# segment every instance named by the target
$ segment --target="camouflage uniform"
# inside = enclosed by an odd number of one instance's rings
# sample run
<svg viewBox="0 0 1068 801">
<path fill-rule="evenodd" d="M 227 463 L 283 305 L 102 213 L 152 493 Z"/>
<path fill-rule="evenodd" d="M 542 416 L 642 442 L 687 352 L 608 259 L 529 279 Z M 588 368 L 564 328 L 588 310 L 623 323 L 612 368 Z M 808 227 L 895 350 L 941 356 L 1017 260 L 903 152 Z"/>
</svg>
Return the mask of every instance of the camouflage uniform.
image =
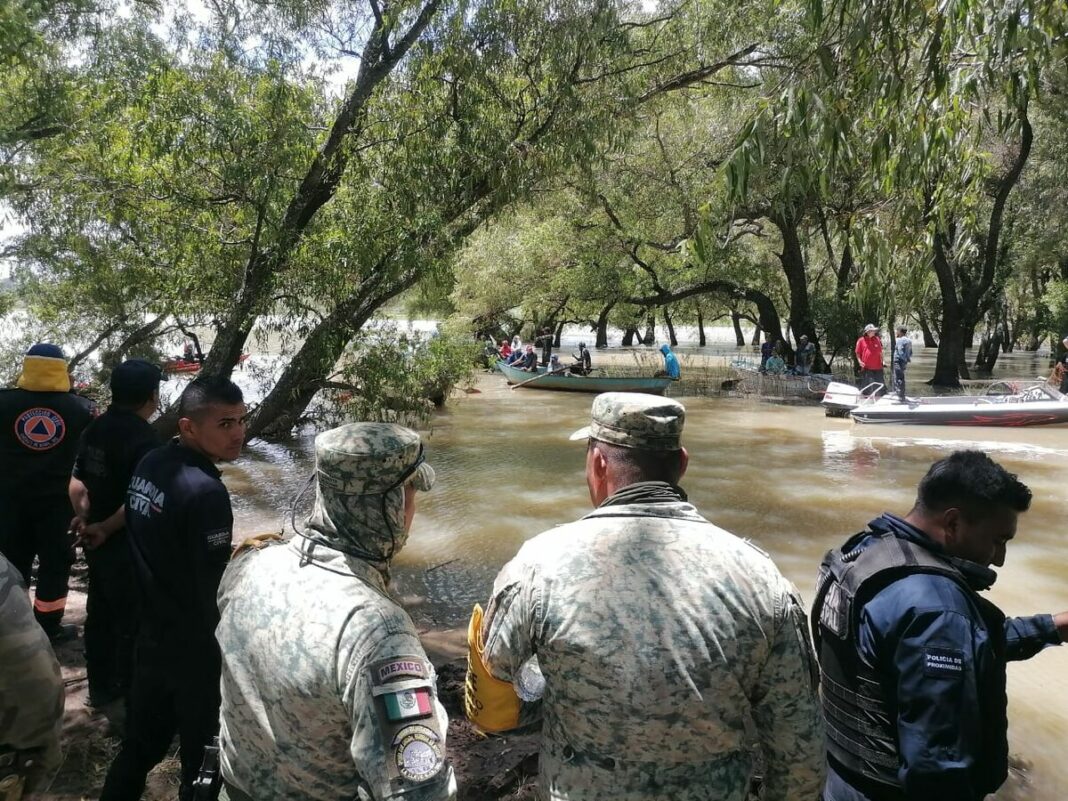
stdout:
<svg viewBox="0 0 1068 801">
<path fill-rule="evenodd" d="M 219 594 L 221 621 L 216 633 L 222 652 L 221 766 L 229 797 L 281 801 L 285 799 L 383 799 L 400 797 L 417 801 L 451 798 L 455 791 L 452 771 L 445 759 L 446 713 L 436 699 L 435 675 L 408 615 L 387 593 L 389 561 L 405 543 L 403 484 L 427 491 L 433 483 L 433 470 L 423 462 L 419 435 L 398 425 L 349 424 L 316 437 L 318 487 L 314 511 L 298 538 L 237 556 L 224 575 Z"/>
<path fill-rule="evenodd" d="M 816 799 L 822 783 L 823 741 L 806 620 L 798 594 L 765 553 L 705 520 L 682 498 L 622 504 L 619 491 L 592 513 L 528 541 L 498 575 L 482 632 L 484 664 L 496 678 L 512 681 L 528 658 L 536 654 L 545 680 L 540 778 L 541 797 L 553 799 L 644 801 L 650 799 L 739 801 L 745 797 L 753 767 L 745 726 L 752 720 L 765 757 L 765 799 Z M 676 401 L 630 393 L 607 393 L 594 400 L 592 425 L 571 437 L 645 449 L 677 450 L 685 411 Z"/>
<path fill-rule="evenodd" d="M 12 750 L 18 752 L 19 764 L 31 763 L 26 773 L 26 792 L 42 791 L 54 776 L 62 761 L 60 743 L 65 695 L 59 665 L 46 635 L 36 620 L 19 573 L 4 556 L 0 555 L 0 683 L 0 764 L 6 761 Z M 0 783 L 8 771 L 0 768 Z"/>
</svg>

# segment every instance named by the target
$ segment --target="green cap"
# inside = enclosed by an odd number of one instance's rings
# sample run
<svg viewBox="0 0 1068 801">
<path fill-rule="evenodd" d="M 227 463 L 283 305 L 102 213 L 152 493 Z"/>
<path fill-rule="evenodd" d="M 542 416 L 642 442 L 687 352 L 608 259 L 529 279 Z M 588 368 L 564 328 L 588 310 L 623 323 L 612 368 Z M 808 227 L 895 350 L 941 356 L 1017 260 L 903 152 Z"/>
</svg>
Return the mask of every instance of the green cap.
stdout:
<svg viewBox="0 0 1068 801">
<path fill-rule="evenodd" d="M 681 403 L 667 398 L 641 393 L 612 392 L 598 395 L 593 403 L 590 424 L 571 435 L 570 440 L 593 439 L 619 446 L 651 450 L 671 451 L 681 449 L 680 439 L 685 419 L 685 409 Z"/>
<path fill-rule="evenodd" d="M 315 445 L 318 480 L 321 489 L 343 495 L 379 494 L 401 485 L 411 483 L 420 491 L 431 490 L 435 479 L 435 472 L 424 460 L 421 440 L 416 432 L 399 425 L 383 423 L 354 423 L 326 431 L 316 436 Z"/>
</svg>

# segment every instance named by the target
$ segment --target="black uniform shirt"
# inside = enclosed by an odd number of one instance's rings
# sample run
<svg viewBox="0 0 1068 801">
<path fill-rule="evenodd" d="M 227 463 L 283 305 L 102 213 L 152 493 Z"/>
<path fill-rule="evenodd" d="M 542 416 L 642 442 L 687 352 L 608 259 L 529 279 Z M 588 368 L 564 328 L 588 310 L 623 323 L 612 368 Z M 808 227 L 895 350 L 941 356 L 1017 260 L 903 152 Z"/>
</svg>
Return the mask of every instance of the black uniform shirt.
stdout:
<svg viewBox="0 0 1068 801">
<path fill-rule="evenodd" d="M 149 422 L 132 412 L 111 407 L 91 424 L 83 434 L 72 475 L 85 484 L 89 494 L 90 506 L 88 523 L 96 523 L 105 520 L 123 506 L 130 480 L 139 461 L 159 443 Z"/>
<path fill-rule="evenodd" d="M 151 640 L 175 649 L 211 642 L 219 618 L 216 600 L 217 589 L 231 552 L 233 518 L 229 495 L 214 464 L 204 455 L 173 441 L 148 453 L 136 467 L 126 497 L 127 533 L 142 601 L 142 634 Z"/>
<path fill-rule="evenodd" d="M 0 390 L 0 491 L 16 496 L 40 497 L 50 495 L 67 495 L 68 484 L 80 436 L 91 421 L 95 408 L 91 401 L 69 392 L 53 391 L 36 391 L 17 388 Z"/>
</svg>

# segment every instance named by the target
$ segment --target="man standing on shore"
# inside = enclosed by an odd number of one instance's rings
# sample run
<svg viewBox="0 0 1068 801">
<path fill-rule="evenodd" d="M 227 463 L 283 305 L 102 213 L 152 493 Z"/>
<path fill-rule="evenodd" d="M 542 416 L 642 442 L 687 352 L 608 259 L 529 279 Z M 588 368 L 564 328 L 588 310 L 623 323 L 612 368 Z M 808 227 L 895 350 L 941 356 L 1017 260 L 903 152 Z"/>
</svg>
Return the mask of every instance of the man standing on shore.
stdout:
<svg viewBox="0 0 1068 801">
<path fill-rule="evenodd" d="M 885 379 L 883 363 L 883 348 L 878 327 L 873 324 L 867 324 L 855 345 L 855 354 L 860 366 L 860 378 L 859 383 L 861 388 L 874 384 L 885 385 Z"/>
<path fill-rule="evenodd" d="M 466 709 L 469 718 L 482 729 L 501 732 L 528 722 L 534 709 L 521 703 L 513 682 L 530 698 L 530 685 L 522 679 L 535 655 L 545 680 L 540 767 L 540 798 L 592 801 L 644 801 L 648 799 L 740 801 L 746 797 L 753 768 L 745 721 L 752 720 L 764 757 L 764 794 L 766 801 L 813 801 L 822 782 L 823 742 L 805 614 L 800 599 L 766 554 L 701 517 L 678 485 L 689 460 L 680 440 L 686 410 L 677 401 L 638 393 L 604 393 L 594 400 L 591 424 L 570 437 L 587 442 L 586 479 L 595 510 L 577 522 L 550 530 L 527 542 L 498 575 L 485 616 L 477 605 L 470 620 Z"/>
<path fill-rule="evenodd" d="M 1018 515 L 1029 508 L 1032 495 L 1026 486 L 980 451 L 960 451 L 933 464 L 921 482 L 913 509 L 904 518 L 886 513 L 825 557 L 820 571 L 812 617 L 821 672 L 822 698 L 827 729 L 828 774 L 823 801 L 979 801 L 999 788 L 1008 775 L 1006 661 L 1026 659 L 1068 637 L 1068 613 L 1008 619 L 995 605 L 978 594 L 997 579 L 990 565 L 1003 566 L 1008 542 L 1015 536 Z"/>
<path fill-rule="evenodd" d="M 43 792 L 62 764 L 63 758 L 60 741 L 65 699 L 65 689 L 58 662 L 47 637 L 35 620 L 21 575 L 4 556 L 0 553 L 0 722 L 0 798 L 19 798 L 23 794 Z"/>
<path fill-rule="evenodd" d="M 223 651 L 221 752 L 220 761 L 228 801 L 303 801 L 307 799 L 404 799 L 408 801 L 444 801 L 455 794 L 455 781 L 445 756 L 448 719 L 437 699 L 435 676 L 409 614 L 387 593 L 390 564 L 405 545 L 416 508 L 417 491 L 431 490 L 435 477 L 417 433 L 395 424 L 355 423 L 324 432 L 315 438 L 317 488 L 315 509 L 295 540 L 237 554 L 219 590 L 221 620 L 216 634 Z"/>
<path fill-rule="evenodd" d="M 89 706 L 102 707 L 126 695 L 131 678 L 137 607 L 132 560 L 125 533 L 125 499 L 130 480 L 140 459 L 160 443 L 148 421 L 158 407 L 161 370 L 157 365 L 135 358 L 117 366 L 110 377 L 111 403 L 106 412 L 91 423 L 83 435 L 68 490 L 76 514 L 70 525 L 83 545 L 89 576 L 86 607 L 85 646 Z"/>
<path fill-rule="evenodd" d="M 34 615 L 51 640 L 73 637 L 76 627 L 61 625 L 66 606 L 70 567 L 74 558 L 74 539 L 68 528 L 73 512 L 68 495 L 68 484 L 80 437 L 96 412 L 93 403 L 72 393 L 67 363 L 60 347 L 42 342 L 28 349 L 16 388 L 0 390 L 0 552 L 7 557 L 29 586 L 34 557 L 39 560 L 34 604 Z"/>
<path fill-rule="evenodd" d="M 244 441 L 246 409 L 240 389 L 226 378 L 202 375 L 189 384 L 179 400 L 179 437 L 145 456 L 135 470 L 126 496 L 125 521 L 141 603 L 133 681 L 128 700 L 127 728 L 122 748 L 110 766 L 100 801 L 135 801 L 141 797 L 148 772 L 165 757 L 176 732 L 181 742 L 180 801 L 189 801 L 205 748 L 218 731 L 220 666 L 220 651 L 213 635 L 219 619 L 216 597 L 220 580 L 231 553 L 233 518 L 229 495 L 215 463 L 237 459 Z"/>
</svg>

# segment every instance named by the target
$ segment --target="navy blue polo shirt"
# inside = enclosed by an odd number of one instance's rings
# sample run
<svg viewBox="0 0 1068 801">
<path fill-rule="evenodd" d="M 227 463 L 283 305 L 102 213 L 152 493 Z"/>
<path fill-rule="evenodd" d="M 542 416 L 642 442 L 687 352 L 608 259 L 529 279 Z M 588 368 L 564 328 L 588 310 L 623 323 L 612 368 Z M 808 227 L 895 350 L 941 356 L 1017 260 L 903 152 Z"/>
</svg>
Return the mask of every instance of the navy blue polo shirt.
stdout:
<svg viewBox="0 0 1068 801">
<path fill-rule="evenodd" d="M 98 523 L 108 518 L 124 505 L 128 485 L 138 463 L 150 451 L 158 446 L 159 442 L 150 424 L 132 411 L 110 407 L 107 411 L 91 423 L 82 436 L 72 475 L 83 482 L 89 494 L 90 507 L 88 523 Z"/>
<path fill-rule="evenodd" d="M 126 496 L 126 521 L 128 538 L 142 601 L 142 634 L 150 641 L 175 647 L 212 641 L 219 618 L 216 600 L 218 587 L 231 553 L 233 519 L 230 498 L 217 467 L 204 455 L 174 440 L 144 456 L 134 472 Z"/>
</svg>

